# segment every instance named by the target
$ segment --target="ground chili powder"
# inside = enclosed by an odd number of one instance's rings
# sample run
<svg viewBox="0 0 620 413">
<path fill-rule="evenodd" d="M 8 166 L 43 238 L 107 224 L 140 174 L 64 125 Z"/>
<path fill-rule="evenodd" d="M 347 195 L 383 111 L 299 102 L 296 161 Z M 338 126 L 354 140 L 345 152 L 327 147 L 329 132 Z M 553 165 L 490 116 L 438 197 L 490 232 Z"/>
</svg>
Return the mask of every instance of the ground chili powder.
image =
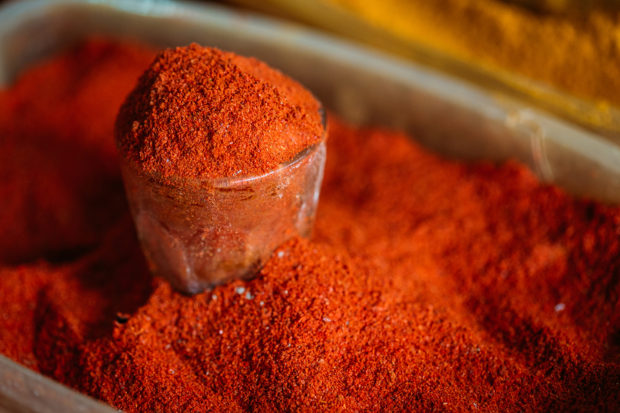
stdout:
<svg viewBox="0 0 620 413">
<path fill-rule="evenodd" d="M 122 154 L 146 172 L 160 174 L 164 177 L 217 178 L 237 176 L 251 176 L 266 173 L 291 160 L 299 153 L 324 138 L 318 101 L 298 83 L 260 61 L 211 48 L 192 45 L 162 51 L 140 78 L 137 85 L 120 109 L 117 122 L 116 134 Z"/>
<path fill-rule="evenodd" d="M 278 249 L 255 280 L 237 281 L 188 299 L 147 274 L 124 203 L 113 147 L 112 125 L 117 107 L 154 54 L 138 46 L 102 40 L 93 40 L 31 69 L 0 95 L 2 194 L 2 268 L 0 272 L 0 352 L 29 367 L 124 410 L 309 410 L 476 411 L 618 410 L 620 389 L 620 286 L 620 209 L 570 197 L 557 188 L 541 185 L 522 164 L 466 164 L 444 160 L 422 149 L 404 135 L 386 130 L 352 128 L 331 117 L 328 162 L 314 239 L 292 240 Z M 86 185 L 84 174 L 101 180 L 101 185 Z M 59 219 L 67 209 L 75 219 Z M 47 203 L 46 193 L 61 203 Z"/>
<path fill-rule="evenodd" d="M 115 135 L 121 158 L 121 169 L 129 203 L 144 252 L 153 274 L 161 276 L 182 292 L 193 294 L 235 278 L 252 278 L 278 246 L 293 237 L 310 235 L 316 209 L 325 159 L 325 131 L 323 111 L 316 99 L 297 82 L 257 60 L 207 47 L 192 44 L 162 51 L 148 67 L 120 109 L 116 122 Z"/>
</svg>

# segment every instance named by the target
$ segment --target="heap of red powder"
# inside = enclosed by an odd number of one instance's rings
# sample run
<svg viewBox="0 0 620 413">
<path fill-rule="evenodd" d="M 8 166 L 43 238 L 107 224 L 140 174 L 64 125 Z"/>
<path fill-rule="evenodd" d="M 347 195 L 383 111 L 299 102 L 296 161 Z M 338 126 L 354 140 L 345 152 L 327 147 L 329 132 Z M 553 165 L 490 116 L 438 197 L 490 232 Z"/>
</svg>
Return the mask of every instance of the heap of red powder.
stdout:
<svg viewBox="0 0 620 413">
<path fill-rule="evenodd" d="M 462 164 L 439 159 L 400 134 L 379 129 L 354 129 L 331 117 L 328 163 L 313 241 L 293 240 L 277 250 L 256 280 L 236 282 L 193 297 L 182 296 L 147 274 L 123 200 L 113 147 L 112 127 L 117 107 L 154 54 L 135 46 L 95 40 L 31 69 L 9 89 L 0 93 L 1 168 L 0 193 L 11 202 L 0 203 L 2 260 L 0 275 L 0 352 L 29 367 L 126 411 L 268 410 L 503 411 L 618 411 L 620 388 L 620 209 L 572 198 L 556 188 L 542 185 L 521 165 Z M 86 186 L 84 175 L 101 184 Z M 68 210 L 76 219 L 61 219 Z"/>
<path fill-rule="evenodd" d="M 255 59 L 194 44 L 161 52 L 140 78 L 136 87 L 130 94 L 120 110 L 117 122 L 116 135 L 123 154 L 147 172 L 165 176 L 213 178 L 255 175 L 265 173 L 291 160 L 299 153 L 322 139 L 322 128 L 318 101 L 298 83 Z"/>
</svg>

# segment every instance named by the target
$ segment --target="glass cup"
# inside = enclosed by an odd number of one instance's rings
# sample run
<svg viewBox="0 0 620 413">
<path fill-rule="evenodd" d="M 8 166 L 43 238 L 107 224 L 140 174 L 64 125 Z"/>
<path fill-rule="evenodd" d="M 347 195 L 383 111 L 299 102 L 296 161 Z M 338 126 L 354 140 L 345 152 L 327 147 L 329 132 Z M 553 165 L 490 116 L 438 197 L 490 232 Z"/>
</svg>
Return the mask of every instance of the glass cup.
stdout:
<svg viewBox="0 0 620 413">
<path fill-rule="evenodd" d="M 123 157 L 121 167 L 127 196 L 141 245 L 152 273 L 168 280 L 175 289 L 188 294 L 194 294 L 235 278 L 249 278 L 256 274 L 272 253 L 280 244 L 295 236 L 307 237 L 311 234 L 318 202 L 326 155 L 325 139 L 301 152 L 290 162 L 262 175 L 238 178 L 198 179 L 178 178 L 178 182 L 164 183 L 157 176 L 140 171 Z"/>
</svg>

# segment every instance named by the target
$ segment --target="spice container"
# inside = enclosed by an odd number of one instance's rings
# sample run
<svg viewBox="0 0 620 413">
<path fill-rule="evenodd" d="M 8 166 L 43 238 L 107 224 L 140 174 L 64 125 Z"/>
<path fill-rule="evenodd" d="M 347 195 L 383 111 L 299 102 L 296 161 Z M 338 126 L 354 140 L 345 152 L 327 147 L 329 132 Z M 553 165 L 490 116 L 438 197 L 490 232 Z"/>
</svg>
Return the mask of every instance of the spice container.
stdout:
<svg viewBox="0 0 620 413">
<path fill-rule="evenodd" d="M 554 183 L 573 193 L 613 203 L 620 203 L 620 149 L 604 137 L 552 116 L 513 97 L 495 94 L 418 65 L 365 49 L 313 32 L 246 13 L 238 14 L 217 6 L 163 2 L 130 2 L 123 0 L 100 3 L 65 0 L 52 3 L 37 0 L 5 5 L 0 13 L 0 84 L 9 84 L 30 64 L 63 48 L 87 34 L 129 36 L 159 46 L 172 46 L 197 41 L 257 57 L 270 63 L 307 85 L 329 109 L 351 121 L 388 126 L 407 131 L 427 147 L 451 158 L 500 160 L 514 158 L 528 165 L 545 181 Z M 47 412 L 90 411 L 110 412 L 114 410 L 46 378 L 0 356 L 0 408 Z"/>
<path fill-rule="evenodd" d="M 125 161 L 121 164 L 127 195 L 141 244 L 152 272 L 165 278 L 178 290 L 192 294 L 234 278 L 246 278 L 255 274 L 276 247 L 293 236 L 310 236 L 317 206 L 325 161 L 325 143 L 322 142 L 301 152 L 295 159 L 275 170 L 259 176 L 232 178 L 181 180 L 177 185 L 164 183 L 155 176 L 142 173 Z"/>
<path fill-rule="evenodd" d="M 185 47 L 169 48 L 159 53 L 142 75 L 119 109 L 115 131 L 116 142 L 122 159 L 124 180 L 138 235 L 152 272 L 168 280 L 176 289 L 190 295 L 232 279 L 254 276 L 276 248 L 293 237 L 310 235 L 317 205 L 325 160 L 325 117 L 321 105 L 311 93 L 292 79 L 257 60 L 193 43 Z"/>
</svg>

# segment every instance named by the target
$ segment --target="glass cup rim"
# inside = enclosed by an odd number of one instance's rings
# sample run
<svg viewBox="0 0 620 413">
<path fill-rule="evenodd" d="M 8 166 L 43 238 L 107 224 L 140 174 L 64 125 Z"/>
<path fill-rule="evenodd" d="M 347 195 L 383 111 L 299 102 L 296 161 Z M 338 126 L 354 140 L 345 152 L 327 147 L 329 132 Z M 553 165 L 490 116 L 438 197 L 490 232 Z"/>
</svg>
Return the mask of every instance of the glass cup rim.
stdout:
<svg viewBox="0 0 620 413">
<path fill-rule="evenodd" d="M 303 149 L 299 152 L 290 160 L 280 164 L 275 168 L 261 174 L 212 178 L 206 177 L 179 177 L 173 176 L 164 178 L 157 172 L 149 172 L 142 170 L 133 164 L 132 160 L 121 154 L 124 165 L 136 173 L 147 177 L 155 183 L 162 186 L 172 187 L 187 186 L 187 185 L 194 186 L 214 188 L 227 188 L 246 183 L 262 180 L 279 173 L 287 169 L 293 168 L 318 151 L 321 146 L 325 144 L 327 136 L 327 121 L 326 112 L 321 103 L 318 110 L 321 118 L 321 123 L 323 127 L 322 133 L 319 141 Z"/>
</svg>

